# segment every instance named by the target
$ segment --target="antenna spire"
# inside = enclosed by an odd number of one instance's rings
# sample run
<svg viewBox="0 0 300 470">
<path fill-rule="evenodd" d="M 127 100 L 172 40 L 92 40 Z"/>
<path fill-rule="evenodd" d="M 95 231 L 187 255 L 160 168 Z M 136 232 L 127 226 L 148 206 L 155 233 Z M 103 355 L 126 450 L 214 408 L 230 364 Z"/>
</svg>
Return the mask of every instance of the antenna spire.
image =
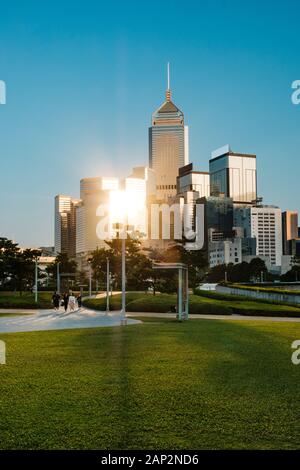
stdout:
<svg viewBox="0 0 300 470">
<path fill-rule="evenodd" d="M 170 64 L 168 61 L 167 66 L 167 84 L 166 99 L 167 101 L 171 101 L 171 97 L 170 82 Z"/>
</svg>

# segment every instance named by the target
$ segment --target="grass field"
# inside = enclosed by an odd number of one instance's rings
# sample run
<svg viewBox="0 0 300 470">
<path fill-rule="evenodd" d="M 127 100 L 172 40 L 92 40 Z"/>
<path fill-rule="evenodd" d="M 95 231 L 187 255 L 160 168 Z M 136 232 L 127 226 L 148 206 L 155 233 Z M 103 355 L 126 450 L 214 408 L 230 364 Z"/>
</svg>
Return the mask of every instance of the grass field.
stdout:
<svg viewBox="0 0 300 470">
<path fill-rule="evenodd" d="M 30 309 L 41 308 L 51 308 L 52 304 L 51 305 L 52 292 L 40 292 L 38 295 L 38 302 L 36 305 L 34 295 L 30 292 L 25 292 L 20 295 L 17 291 L 16 293 L 8 292 L 0 292 L 0 308 L 22 308 L 26 309 L 26 308 Z"/>
<path fill-rule="evenodd" d="M 48 292 L 42 291 L 38 293 L 38 303 L 35 303 L 35 296 L 30 292 L 23 292 L 21 296 L 19 292 L 4 292 L 0 291 L 0 308 L 10 308 L 17 309 L 15 308 L 30 309 L 47 309 L 52 308 L 52 304 L 51 300 L 52 298 L 53 292 Z M 76 296 L 79 292 L 75 293 Z"/>
<path fill-rule="evenodd" d="M 242 299 L 238 296 L 198 295 L 190 295 L 190 313 L 197 314 L 226 314 L 228 315 L 235 314 L 269 316 L 279 316 L 300 317 L 300 308 L 291 306 L 279 305 L 268 302 L 263 302 L 254 300 Z M 155 295 L 140 293 L 128 293 L 126 296 L 127 306 L 126 308 L 128 312 L 170 312 L 171 306 L 176 304 L 176 295 L 160 294 Z M 106 298 L 98 298 L 96 299 L 88 299 L 83 302 L 87 307 L 100 310 L 106 310 Z M 113 295 L 110 301 L 110 306 L 111 310 L 117 310 L 121 308 L 121 295 Z"/>
<path fill-rule="evenodd" d="M 291 364 L 291 342 L 300 337 L 300 324 L 285 323 L 194 320 L 183 323 L 154 319 L 150 322 L 126 327 L 12 334 L 0 334 L 0 339 L 7 342 L 7 365 L 0 366 L 0 449 L 266 449 L 295 449 L 300 447 L 300 396 L 298 392 L 300 367 Z"/>
</svg>

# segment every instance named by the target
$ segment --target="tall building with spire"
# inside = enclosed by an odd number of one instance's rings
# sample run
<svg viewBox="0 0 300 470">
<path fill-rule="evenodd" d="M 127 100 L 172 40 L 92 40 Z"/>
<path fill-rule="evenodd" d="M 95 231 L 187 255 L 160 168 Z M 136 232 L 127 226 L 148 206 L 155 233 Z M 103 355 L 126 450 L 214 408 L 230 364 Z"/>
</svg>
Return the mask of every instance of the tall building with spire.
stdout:
<svg viewBox="0 0 300 470">
<path fill-rule="evenodd" d="M 168 198 L 176 195 L 176 179 L 179 173 L 179 169 L 187 164 L 189 160 L 188 128 L 184 123 L 184 115 L 171 100 L 169 64 L 168 65 L 168 79 L 165 102 L 152 114 L 152 125 L 149 129 L 149 166 L 155 171 L 157 184 L 157 199 L 166 201 Z"/>
</svg>

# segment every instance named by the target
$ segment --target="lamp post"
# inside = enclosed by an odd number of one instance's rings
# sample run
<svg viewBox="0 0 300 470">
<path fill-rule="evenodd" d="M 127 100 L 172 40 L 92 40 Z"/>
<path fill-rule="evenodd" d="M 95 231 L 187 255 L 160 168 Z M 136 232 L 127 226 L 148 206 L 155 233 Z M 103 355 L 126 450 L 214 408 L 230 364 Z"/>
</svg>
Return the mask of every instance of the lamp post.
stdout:
<svg viewBox="0 0 300 470">
<path fill-rule="evenodd" d="M 125 236 L 127 236 L 127 233 L 125 228 L 122 240 L 122 297 L 121 318 L 121 324 L 127 325 L 126 312 L 126 247 L 125 240 L 126 242 Z"/>
<path fill-rule="evenodd" d="M 60 294 L 60 264 L 58 261 L 57 266 L 57 290 L 56 288 L 58 294 L 59 292 Z"/>
<path fill-rule="evenodd" d="M 122 236 L 121 241 L 121 279 L 122 277 L 121 284 L 121 288 L 122 292 L 121 297 L 121 309 L 120 313 L 121 317 L 121 325 L 127 325 L 126 310 L 126 242 L 127 234 L 129 230 L 129 226 L 125 224 L 123 226 L 123 231 L 120 227 L 120 222 L 113 225 L 117 234 L 117 238 L 120 239 L 120 235 Z"/>
<path fill-rule="evenodd" d="M 89 262 L 89 297 L 93 296 L 92 295 L 92 271 L 91 262 Z"/>
<path fill-rule="evenodd" d="M 106 258 L 107 264 L 107 268 L 106 289 L 106 311 L 109 312 L 109 303 L 110 285 L 110 278 L 109 263 L 109 259 L 108 257 Z"/>
<path fill-rule="evenodd" d="M 36 258 L 35 263 L 35 303 L 39 302 L 38 301 L 38 258 Z"/>
</svg>

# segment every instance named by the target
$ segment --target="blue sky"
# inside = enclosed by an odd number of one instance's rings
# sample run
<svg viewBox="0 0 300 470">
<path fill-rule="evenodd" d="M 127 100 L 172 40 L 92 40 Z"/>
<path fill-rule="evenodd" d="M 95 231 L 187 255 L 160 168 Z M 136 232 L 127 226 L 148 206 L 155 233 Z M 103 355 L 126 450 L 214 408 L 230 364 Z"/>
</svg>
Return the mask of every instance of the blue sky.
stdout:
<svg viewBox="0 0 300 470">
<path fill-rule="evenodd" d="M 299 209 L 300 106 L 291 104 L 291 82 L 300 78 L 299 2 L 223 1 L 206 2 L 185 0 L 140 2 L 131 0 L 110 2 L 92 1 L 13 1 L 0 4 L 0 78 L 7 84 L 7 104 L 0 107 L 0 235 L 14 238 L 23 245 L 47 245 L 53 243 L 53 198 L 58 192 L 79 196 L 79 179 L 85 176 L 107 175 L 126 176 L 134 165 L 146 164 L 148 157 L 148 129 L 152 112 L 163 102 L 166 85 L 166 61 L 171 62 L 171 85 L 174 101 L 183 111 L 190 130 L 190 158 L 198 170 L 207 170 L 210 151 L 229 142 L 233 150 L 257 154 L 259 193 L 266 203 L 278 204 L 282 209 Z"/>
</svg>

